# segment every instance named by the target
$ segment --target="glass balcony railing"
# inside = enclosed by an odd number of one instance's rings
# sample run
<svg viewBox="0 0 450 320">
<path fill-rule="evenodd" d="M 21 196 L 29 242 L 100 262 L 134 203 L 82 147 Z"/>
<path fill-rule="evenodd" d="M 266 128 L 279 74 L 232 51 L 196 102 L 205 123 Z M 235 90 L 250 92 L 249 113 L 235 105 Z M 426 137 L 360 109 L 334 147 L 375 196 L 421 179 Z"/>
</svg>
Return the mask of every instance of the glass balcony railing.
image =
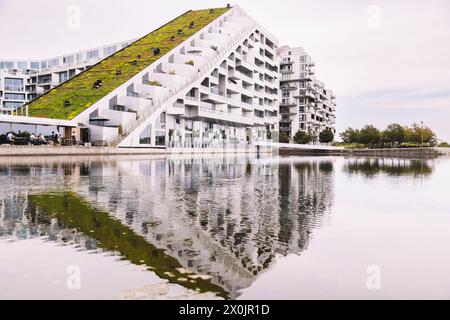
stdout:
<svg viewBox="0 0 450 320">
<path fill-rule="evenodd" d="M 24 87 L 22 86 L 9 85 L 5 85 L 5 91 L 24 91 Z"/>
<path fill-rule="evenodd" d="M 219 88 L 213 87 L 211 87 L 211 93 L 219 95 L 224 96 L 224 92 L 219 90 Z"/>
</svg>

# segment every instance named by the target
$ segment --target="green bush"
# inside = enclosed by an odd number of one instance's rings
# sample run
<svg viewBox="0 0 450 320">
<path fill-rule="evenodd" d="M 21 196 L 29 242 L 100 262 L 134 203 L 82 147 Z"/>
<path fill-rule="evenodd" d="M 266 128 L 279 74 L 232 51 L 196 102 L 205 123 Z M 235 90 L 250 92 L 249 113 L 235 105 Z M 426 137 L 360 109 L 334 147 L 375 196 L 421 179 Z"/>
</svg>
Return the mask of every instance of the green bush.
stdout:
<svg viewBox="0 0 450 320">
<path fill-rule="evenodd" d="M 25 131 L 19 133 L 18 132 L 17 137 L 26 138 L 30 138 L 31 134 L 29 132 Z"/>
<path fill-rule="evenodd" d="M 331 143 L 334 139 L 334 134 L 332 130 L 330 129 L 324 129 L 319 135 L 319 141 L 322 143 Z"/>
<path fill-rule="evenodd" d="M 279 143 L 289 143 L 289 136 L 284 132 L 280 132 L 279 135 Z"/>
<path fill-rule="evenodd" d="M 300 144 L 306 144 L 310 143 L 313 139 L 313 136 L 303 131 L 299 131 L 294 135 L 293 139 L 295 143 Z"/>
<path fill-rule="evenodd" d="M 162 85 L 160 82 L 156 81 L 150 81 L 146 84 L 153 86 L 157 86 L 161 87 Z"/>
<path fill-rule="evenodd" d="M 184 63 L 187 65 L 195 66 L 194 65 L 194 61 L 193 60 L 189 60 Z"/>
<path fill-rule="evenodd" d="M 435 133 L 429 128 L 415 123 L 410 127 L 397 124 L 390 124 L 385 130 L 381 131 L 372 125 L 367 125 L 360 129 L 349 128 L 340 134 L 340 136 L 344 144 L 349 145 L 361 145 L 365 147 L 382 147 L 386 148 L 397 147 L 418 147 L 422 146 L 422 140 L 424 146 L 435 146 L 437 141 Z"/>
</svg>

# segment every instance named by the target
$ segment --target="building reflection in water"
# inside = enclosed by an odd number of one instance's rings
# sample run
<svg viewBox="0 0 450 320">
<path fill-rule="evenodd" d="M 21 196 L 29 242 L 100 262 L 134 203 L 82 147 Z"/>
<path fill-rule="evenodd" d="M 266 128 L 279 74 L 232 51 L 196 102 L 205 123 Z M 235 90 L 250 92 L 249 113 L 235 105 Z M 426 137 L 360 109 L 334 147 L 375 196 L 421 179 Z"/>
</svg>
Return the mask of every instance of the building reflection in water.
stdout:
<svg viewBox="0 0 450 320">
<path fill-rule="evenodd" d="M 38 215 L 35 201 L 29 201 L 28 196 L 71 192 L 88 202 L 145 239 L 150 244 L 176 259 L 182 267 L 198 274 L 211 275 L 211 282 L 227 291 L 231 298 L 238 298 L 240 289 L 250 286 L 255 278 L 276 262 L 276 255 L 298 254 L 306 250 L 314 229 L 327 221 L 333 200 L 333 158 L 302 158 L 260 159 L 240 157 L 231 157 L 151 159 L 136 157 L 95 160 L 90 159 L 51 161 L 39 164 L 11 163 L 0 165 L 1 194 L 0 209 L 0 236 L 19 238 L 45 236 L 52 240 L 78 243 L 79 248 L 90 250 L 98 249 L 95 237 L 83 235 L 81 227 L 64 222 L 54 216 Z M 120 252 L 127 257 L 127 252 Z"/>
</svg>

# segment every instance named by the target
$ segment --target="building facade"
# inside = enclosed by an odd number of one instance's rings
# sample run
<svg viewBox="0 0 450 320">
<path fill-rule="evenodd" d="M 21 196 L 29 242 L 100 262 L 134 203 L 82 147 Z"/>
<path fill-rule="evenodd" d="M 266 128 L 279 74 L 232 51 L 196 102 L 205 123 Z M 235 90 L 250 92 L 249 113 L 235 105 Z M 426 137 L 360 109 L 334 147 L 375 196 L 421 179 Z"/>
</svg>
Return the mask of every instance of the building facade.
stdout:
<svg viewBox="0 0 450 320">
<path fill-rule="evenodd" d="M 326 129 L 331 129 L 335 134 L 335 125 L 336 97 L 330 89 L 326 88 L 325 84 L 317 79 L 315 75 L 315 64 L 308 53 L 301 47 L 293 48 L 286 46 L 277 49 L 277 54 L 280 58 L 280 71 L 281 75 L 280 86 L 282 95 L 282 99 L 280 105 L 280 131 L 284 132 L 292 139 L 295 134 L 299 131 L 307 132 L 313 136 L 315 142 L 318 142 L 320 133 Z"/>
<path fill-rule="evenodd" d="M 126 41 L 64 55 L 46 59 L 22 60 L 8 60 L 4 59 L 0 60 L 0 114 L 12 114 L 26 103 L 32 100 L 41 94 L 49 90 L 66 81 L 107 57 L 111 55 L 130 44 L 133 41 Z"/>
<path fill-rule="evenodd" d="M 72 127 L 81 142 L 122 147 L 145 148 L 215 148 L 247 146 L 260 142 L 277 141 L 280 129 L 292 136 L 299 130 L 309 132 L 316 137 L 326 128 L 334 129 L 335 96 L 321 82 L 315 79 L 310 57 L 300 48 L 278 47 L 278 40 L 239 7 L 223 8 L 189 11 L 151 33 L 133 42 L 125 42 L 41 61 L 3 61 L 0 65 L 0 111 L 4 114 L 23 115 L 30 119 L 56 119 L 62 121 L 59 127 L 66 127 L 65 136 L 72 135 Z"/>
</svg>

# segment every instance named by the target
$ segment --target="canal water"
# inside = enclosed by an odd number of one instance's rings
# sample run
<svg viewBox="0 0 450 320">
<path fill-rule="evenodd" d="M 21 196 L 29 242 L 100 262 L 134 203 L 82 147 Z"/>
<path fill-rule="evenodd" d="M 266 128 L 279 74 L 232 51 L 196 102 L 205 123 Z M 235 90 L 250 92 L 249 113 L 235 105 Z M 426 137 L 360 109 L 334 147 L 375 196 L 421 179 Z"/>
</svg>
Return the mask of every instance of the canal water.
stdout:
<svg viewBox="0 0 450 320">
<path fill-rule="evenodd" d="M 315 157 L 293 157 L 259 158 L 247 156 L 169 157 L 128 156 L 120 157 L 0 158 L 0 299 L 332 299 L 407 299 L 450 298 L 450 202 L 448 184 L 450 180 L 450 158 L 441 158 L 422 160 L 379 158 Z"/>
</svg>

